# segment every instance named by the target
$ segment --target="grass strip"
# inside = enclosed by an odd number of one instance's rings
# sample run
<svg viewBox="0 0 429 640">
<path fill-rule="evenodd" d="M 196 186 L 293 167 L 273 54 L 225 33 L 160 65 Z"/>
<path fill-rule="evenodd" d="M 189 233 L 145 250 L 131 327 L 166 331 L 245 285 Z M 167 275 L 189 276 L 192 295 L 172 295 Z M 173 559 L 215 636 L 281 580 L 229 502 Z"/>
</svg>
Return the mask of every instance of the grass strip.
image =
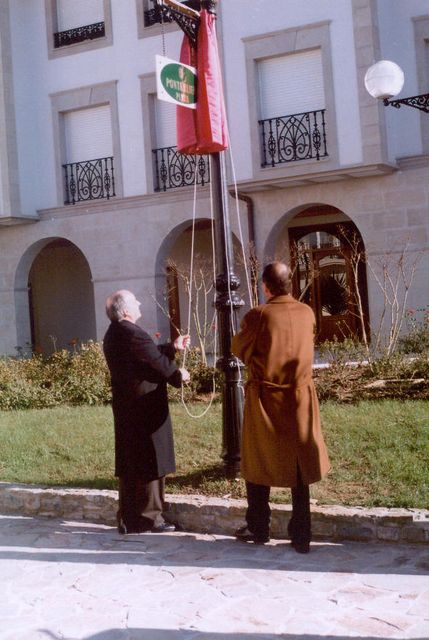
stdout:
<svg viewBox="0 0 429 640">
<path fill-rule="evenodd" d="M 379 400 L 361 402 L 354 405 L 341 405 L 331 402 L 323 403 L 321 408 L 323 424 L 333 469 L 327 478 L 311 487 L 312 498 L 323 504 L 328 504 L 420 508 L 429 509 L 429 401 Z M 111 489 L 118 485 L 113 475 L 113 421 L 110 407 L 58 407 L 53 409 L 0 412 L 0 477 L 1 481 L 57 486 Z M 187 494 L 198 493 L 215 496 L 245 497 L 244 481 L 224 479 L 220 460 L 221 440 L 221 406 L 217 403 L 201 420 L 189 418 L 181 405 L 172 403 L 171 408 L 176 442 L 177 473 L 167 479 L 167 492 Z M 272 502 L 289 501 L 290 491 L 283 489 L 272 489 Z M 202 409 L 200 405 L 192 408 L 197 414 Z"/>
</svg>

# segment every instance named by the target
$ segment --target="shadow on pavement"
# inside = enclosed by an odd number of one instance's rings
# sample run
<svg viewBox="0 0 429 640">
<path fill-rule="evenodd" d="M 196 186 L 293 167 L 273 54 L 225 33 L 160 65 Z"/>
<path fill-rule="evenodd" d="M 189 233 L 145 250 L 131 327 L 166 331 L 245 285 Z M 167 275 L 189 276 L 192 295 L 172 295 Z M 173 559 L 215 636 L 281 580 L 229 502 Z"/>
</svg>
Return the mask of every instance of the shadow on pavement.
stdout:
<svg viewBox="0 0 429 640">
<path fill-rule="evenodd" d="M 183 629 L 175 630 L 153 629 L 143 629 L 130 628 L 126 629 L 111 629 L 79 639 L 80 640 L 274 640 L 277 638 L 283 640 L 346 640 L 347 637 L 353 638 L 353 640 L 390 640 L 386 638 L 370 636 L 339 636 L 334 635 L 324 636 L 309 634 L 300 635 L 283 633 L 279 634 L 249 633 L 230 633 L 202 632 L 195 630 L 187 630 Z M 66 638 L 57 636 L 49 631 L 41 630 L 45 632 L 47 637 L 52 640 L 78 640 L 71 637 Z M 413 640 L 420 640 L 416 638 Z"/>
<path fill-rule="evenodd" d="M 265 546 L 242 543 L 231 537 L 221 536 L 214 537 L 188 533 L 164 534 L 149 534 L 120 536 L 115 528 L 83 522 L 65 522 L 48 518 L 14 517 L 1 516 L 0 521 L 0 559 L 109 565 L 120 564 L 159 566 L 183 566 L 255 569 L 268 569 L 282 571 L 303 571 L 369 574 L 426 575 L 429 571 L 429 548 L 422 545 L 372 544 L 368 543 L 331 543 L 315 542 L 308 555 L 297 554 L 286 540 L 277 540 Z"/>
</svg>

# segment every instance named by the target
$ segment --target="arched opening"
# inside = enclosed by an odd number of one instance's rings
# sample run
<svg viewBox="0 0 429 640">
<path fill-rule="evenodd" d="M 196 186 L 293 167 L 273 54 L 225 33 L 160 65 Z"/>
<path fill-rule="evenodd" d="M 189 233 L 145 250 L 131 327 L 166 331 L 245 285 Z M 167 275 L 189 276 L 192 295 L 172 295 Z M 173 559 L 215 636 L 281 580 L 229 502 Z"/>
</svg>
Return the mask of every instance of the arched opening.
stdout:
<svg viewBox="0 0 429 640">
<path fill-rule="evenodd" d="M 312 206 L 300 212 L 293 220 L 288 229 L 290 257 L 293 271 L 293 295 L 312 307 L 316 317 L 317 333 L 317 342 L 336 339 L 341 341 L 347 338 L 360 339 L 369 339 L 368 302 L 364 244 L 360 233 L 355 224 L 333 207 L 323 206 Z M 329 216 L 332 221 L 324 222 Z"/>
<path fill-rule="evenodd" d="M 57 238 L 46 242 L 28 265 L 27 277 L 28 291 L 28 307 L 32 350 L 45 354 L 49 354 L 58 349 L 69 348 L 74 344 L 96 338 L 96 327 L 93 289 L 90 269 L 87 261 L 81 250 L 68 240 Z"/>
<path fill-rule="evenodd" d="M 193 276 L 191 281 L 192 226 L 189 222 L 175 229 L 164 241 L 157 258 L 157 273 L 162 275 L 157 277 L 157 300 L 160 313 L 158 327 L 165 326 L 167 320 L 170 338 L 174 339 L 179 332 L 187 331 L 188 327 L 189 307 L 190 309 L 190 330 L 193 345 L 199 347 L 203 355 L 213 353 L 215 327 L 215 310 L 213 305 L 215 297 L 211 220 L 201 219 L 196 222 L 193 252 Z M 243 266 L 243 253 L 237 238 L 233 237 L 234 270 L 242 283 L 239 292 L 244 301 L 248 300 L 245 272 Z"/>
</svg>

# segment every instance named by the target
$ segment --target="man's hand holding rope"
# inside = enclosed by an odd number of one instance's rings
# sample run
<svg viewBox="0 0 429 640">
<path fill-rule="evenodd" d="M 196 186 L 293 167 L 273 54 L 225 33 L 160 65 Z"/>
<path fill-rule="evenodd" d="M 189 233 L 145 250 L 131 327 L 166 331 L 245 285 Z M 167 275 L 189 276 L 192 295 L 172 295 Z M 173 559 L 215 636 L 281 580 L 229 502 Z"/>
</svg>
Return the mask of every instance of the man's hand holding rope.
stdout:
<svg viewBox="0 0 429 640">
<path fill-rule="evenodd" d="M 183 351 L 190 346 L 190 337 L 189 333 L 184 335 L 179 335 L 175 340 L 173 344 L 176 350 Z M 182 366 L 179 370 L 181 374 L 182 378 L 182 382 L 189 382 L 190 378 L 190 374 L 188 370 L 183 367 Z"/>
</svg>

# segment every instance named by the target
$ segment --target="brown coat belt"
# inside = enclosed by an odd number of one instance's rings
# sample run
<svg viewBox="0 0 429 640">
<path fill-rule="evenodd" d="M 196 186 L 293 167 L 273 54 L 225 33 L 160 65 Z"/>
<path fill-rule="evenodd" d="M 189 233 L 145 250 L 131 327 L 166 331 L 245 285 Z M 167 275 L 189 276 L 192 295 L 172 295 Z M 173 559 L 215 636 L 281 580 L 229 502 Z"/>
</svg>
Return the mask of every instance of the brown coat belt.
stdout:
<svg viewBox="0 0 429 640">
<path fill-rule="evenodd" d="M 307 376 L 300 381 L 296 381 L 292 383 L 283 384 L 279 384 L 271 382 L 266 380 L 256 379 L 252 379 L 248 380 L 246 384 L 246 388 L 251 385 L 255 385 L 269 389 L 281 391 L 282 390 L 296 389 L 308 385 L 309 379 Z"/>
</svg>

